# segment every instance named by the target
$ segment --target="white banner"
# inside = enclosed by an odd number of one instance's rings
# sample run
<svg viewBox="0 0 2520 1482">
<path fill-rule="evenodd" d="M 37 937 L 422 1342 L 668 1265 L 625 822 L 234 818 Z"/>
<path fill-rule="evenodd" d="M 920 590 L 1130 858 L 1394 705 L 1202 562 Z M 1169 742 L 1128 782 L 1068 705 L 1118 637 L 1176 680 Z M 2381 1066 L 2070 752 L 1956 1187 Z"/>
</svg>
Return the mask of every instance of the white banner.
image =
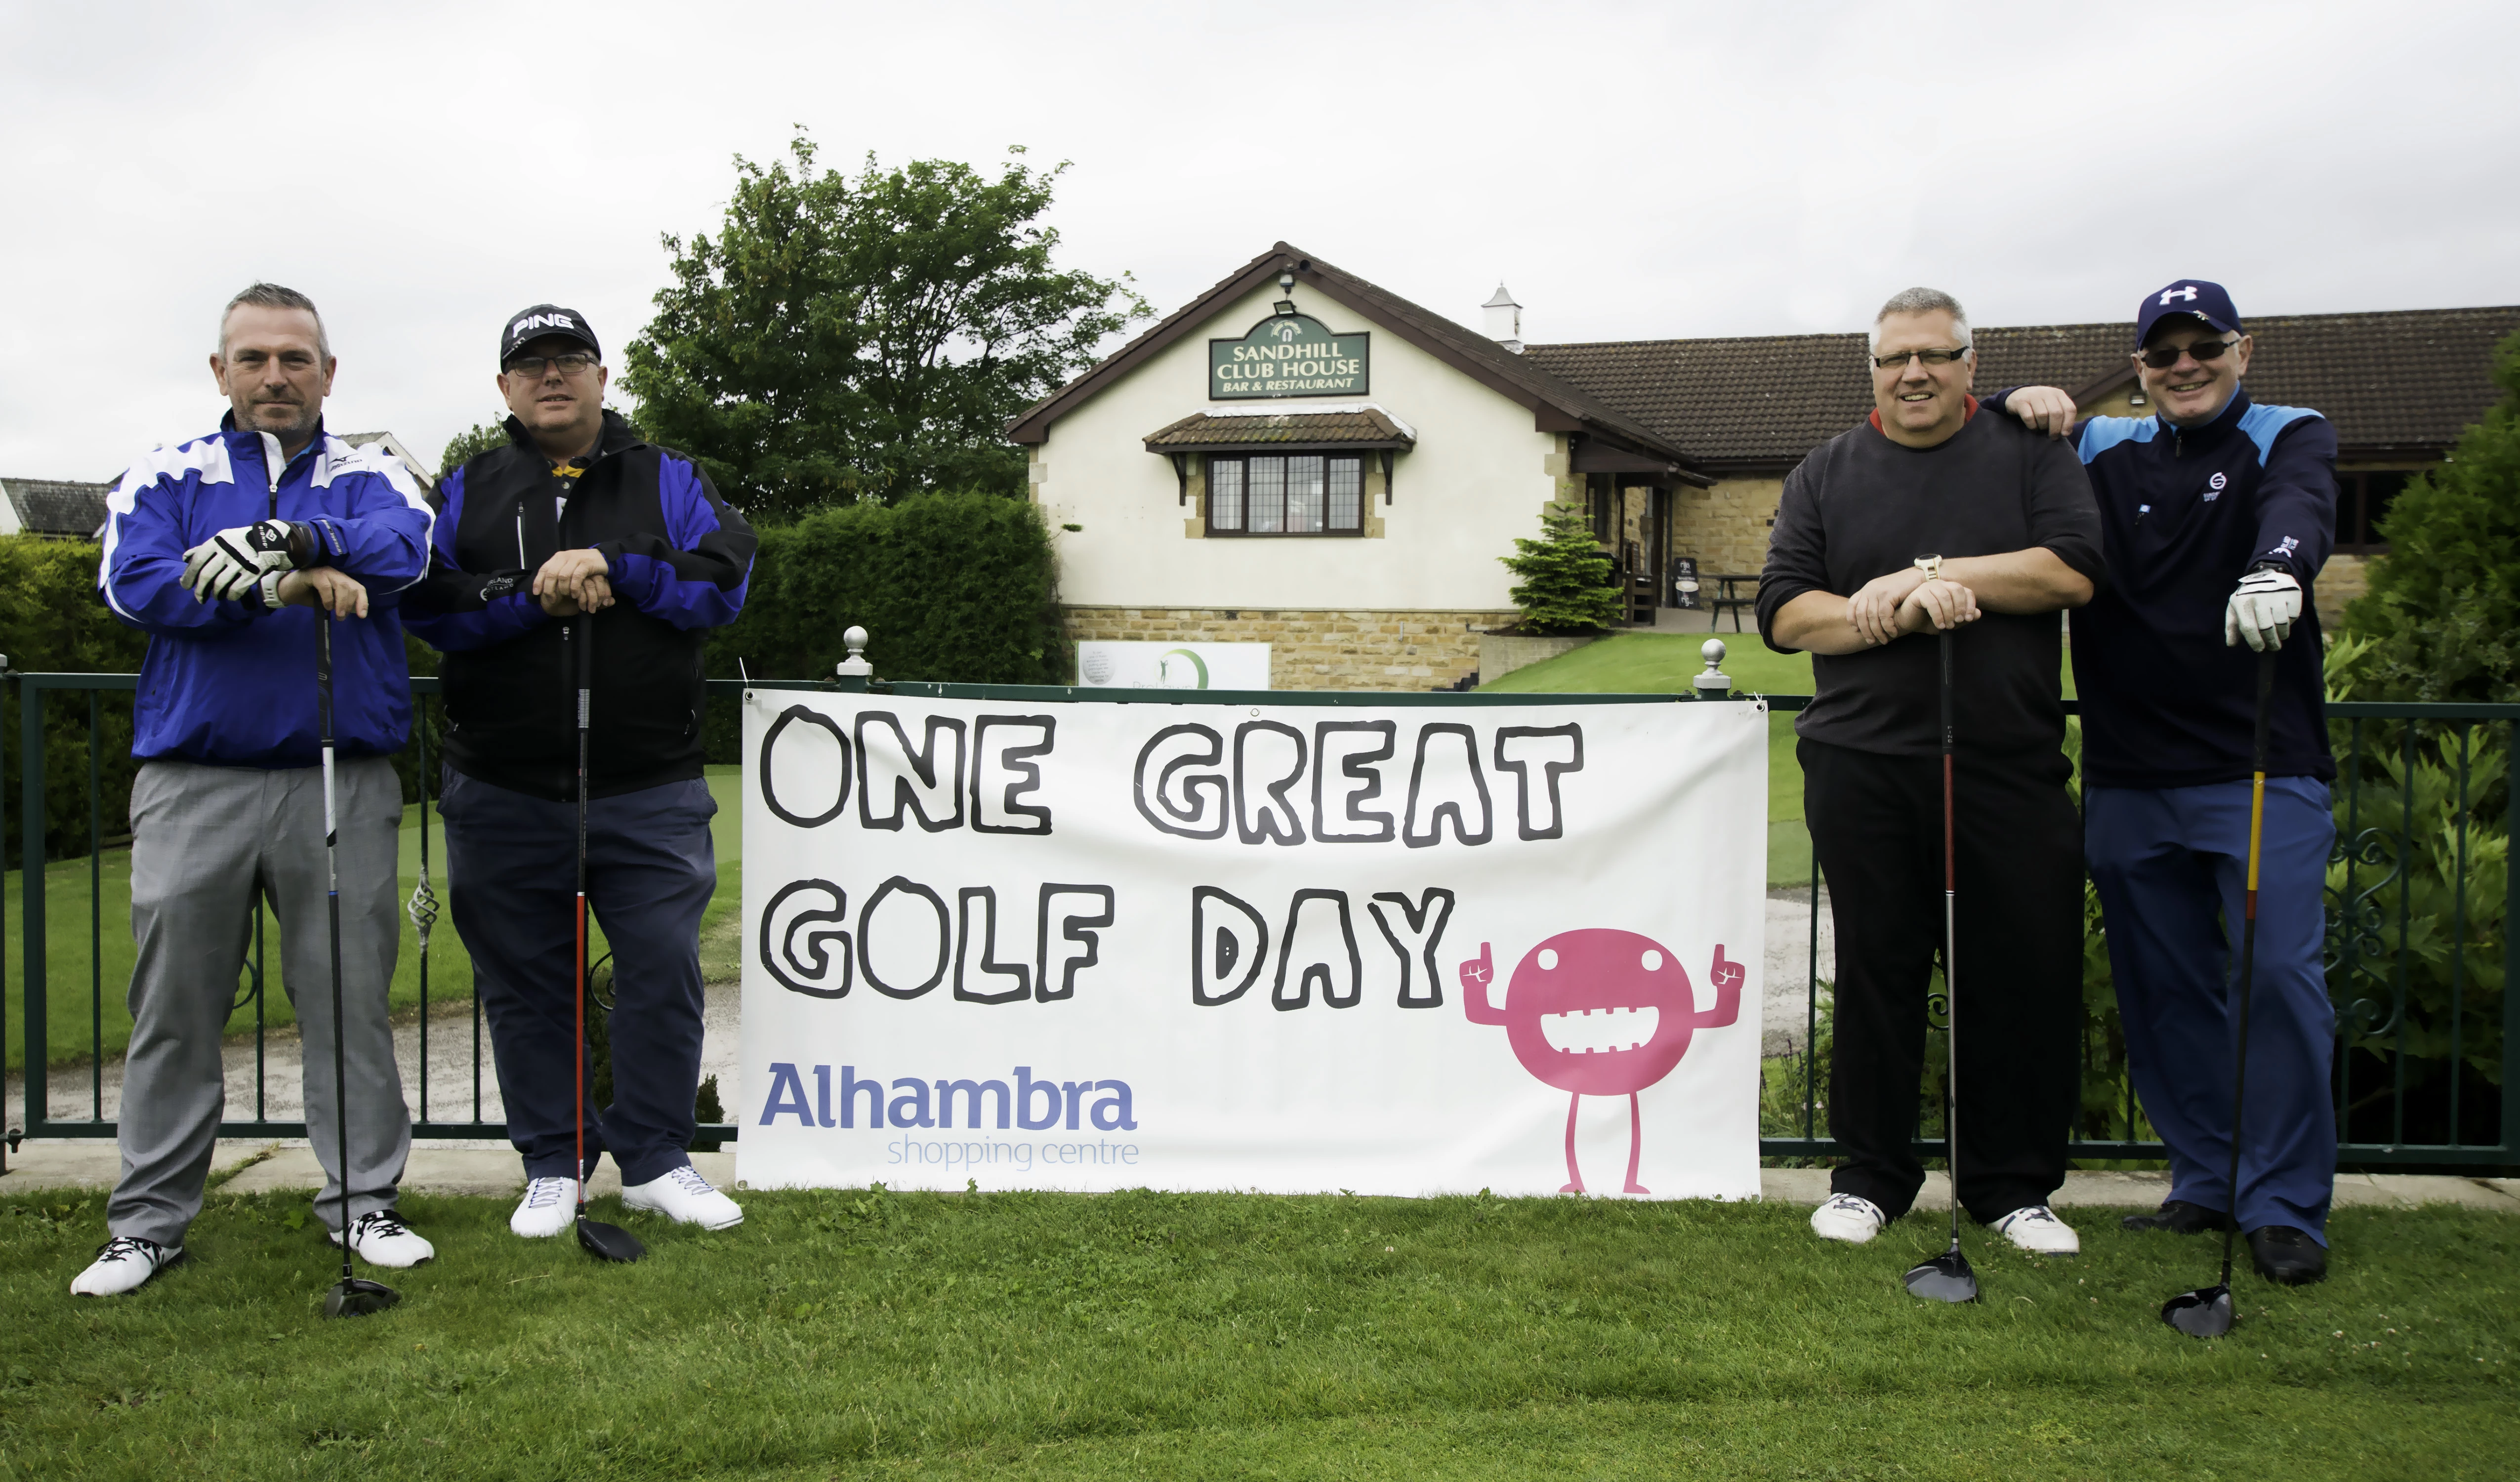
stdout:
<svg viewBox="0 0 2520 1482">
<path fill-rule="evenodd" d="M 1763 702 L 1330 706 L 981 701 L 757 689 L 744 696 L 744 953 L 738 1174 L 748 1186 L 1212 1190 L 1755 1197 L 1768 719 Z"/>
</svg>

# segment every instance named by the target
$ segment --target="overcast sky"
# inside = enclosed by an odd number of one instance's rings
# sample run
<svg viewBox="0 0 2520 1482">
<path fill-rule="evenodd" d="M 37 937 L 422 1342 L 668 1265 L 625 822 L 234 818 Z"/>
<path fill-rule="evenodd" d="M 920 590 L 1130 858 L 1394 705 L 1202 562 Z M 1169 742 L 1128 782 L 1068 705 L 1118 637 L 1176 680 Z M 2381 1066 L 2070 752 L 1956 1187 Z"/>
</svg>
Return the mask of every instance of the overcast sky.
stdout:
<svg viewBox="0 0 2520 1482">
<path fill-rule="evenodd" d="M 224 409 L 205 368 L 219 305 L 256 277 L 298 287 L 323 305 L 340 367 L 327 422 L 338 431 L 390 428 L 430 461 L 451 434 L 496 415 L 494 333 L 506 314 L 544 299 L 584 310 L 613 352 L 643 325 L 667 267 L 659 234 L 715 232 L 739 155 L 767 160 L 804 124 L 833 165 L 926 157 L 1072 162 L 1054 210 L 1065 265 L 1123 272 L 1165 313 L 1281 238 L 1467 324 L 1501 279 L 1523 303 L 1533 341 L 1858 330 L 1886 293 L 1919 281 L 1956 292 L 1981 326 L 2130 318 L 2138 294 L 2178 275 L 2219 278 L 2248 315 L 2520 302 L 2520 110 L 2511 100 L 2520 8 L 2491 4 L 1894 8 L 1852 4 L 1026 5 L 105 5 L 0 3 L 0 274 L 18 299 L 0 322 L 0 476 L 104 478 L 140 446 L 206 431 Z"/>
</svg>

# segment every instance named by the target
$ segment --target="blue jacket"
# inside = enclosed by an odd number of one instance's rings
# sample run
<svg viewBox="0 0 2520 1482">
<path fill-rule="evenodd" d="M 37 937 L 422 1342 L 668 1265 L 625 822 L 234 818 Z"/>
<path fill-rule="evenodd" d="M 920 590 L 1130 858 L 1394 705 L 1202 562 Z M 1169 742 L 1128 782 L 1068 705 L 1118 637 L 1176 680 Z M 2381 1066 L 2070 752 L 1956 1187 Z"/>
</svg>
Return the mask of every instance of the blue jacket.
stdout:
<svg viewBox="0 0 2520 1482">
<path fill-rule="evenodd" d="M 317 533 L 330 565 L 367 585 L 372 615 L 336 622 L 333 633 L 337 746 L 343 755 L 389 754 L 405 745 L 410 720 L 409 680 L 395 595 L 425 573 L 433 517 L 425 497 L 401 462 L 381 447 L 357 448 L 322 431 L 283 466 L 276 437 L 234 427 L 232 415 L 217 433 L 146 453 L 128 470 L 110 498 L 100 574 L 100 595 L 119 619 L 151 635 L 135 703 L 135 757 L 271 769 L 311 766 L 319 762 L 316 608 L 297 606 L 268 611 L 257 598 L 202 603 L 180 585 L 187 551 L 220 531 L 274 516 L 306 524 Z"/>
<path fill-rule="evenodd" d="M 2157 419 L 2092 418 L 2076 434 L 2100 511 L 2107 582 L 2092 602 L 2072 614 L 2072 659 L 2082 707 L 2084 777 L 2093 786 L 2169 788 L 2247 779 L 2252 769 L 2256 653 L 2244 646 L 2226 647 L 2223 625 L 2228 599 L 2242 576 L 2261 563 L 2280 564 L 2302 584 L 2304 609 L 2279 656 L 2272 720 L 2269 774 L 2334 779 L 2324 718 L 2321 640 L 2312 585 L 2334 544 L 2337 440 L 2331 424 L 2314 410 L 2252 403 L 2243 386 L 2211 424 L 2185 430 Z"/>
<path fill-rule="evenodd" d="M 439 675 L 449 718 L 445 762 L 467 777 L 537 797 L 574 798 L 577 737 L 569 632 L 590 631 L 594 665 L 588 767 L 591 796 L 611 796 L 702 776 L 701 723 L 705 700 L 702 655 L 707 630 L 735 621 L 744 602 L 757 538 L 740 512 L 723 501 L 692 458 L 642 439 L 618 414 L 607 413 L 596 449 L 562 476 L 512 416 L 509 444 L 478 455 L 440 480 L 429 575 L 404 601 L 413 633 L 444 652 Z M 590 618 L 553 619 L 531 594 L 532 575 L 562 549 L 590 549 L 605 556 L 616 605 Z"/>
</svg>

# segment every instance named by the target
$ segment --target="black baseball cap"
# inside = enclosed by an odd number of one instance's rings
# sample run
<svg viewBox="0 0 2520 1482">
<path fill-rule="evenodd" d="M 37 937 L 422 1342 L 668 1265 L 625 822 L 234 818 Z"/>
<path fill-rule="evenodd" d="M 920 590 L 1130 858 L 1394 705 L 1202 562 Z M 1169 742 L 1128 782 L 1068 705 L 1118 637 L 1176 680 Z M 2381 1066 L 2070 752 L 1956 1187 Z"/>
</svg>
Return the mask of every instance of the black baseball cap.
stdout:
<svg viewBox="0 0 2520 1482">
<path fill-rule="evenodd" d="M 556 337 L 576 340 L 600 358 L 602 353 L 599 341 L 583 316 L 574 310 L 546 303 L 532 306 L 511 316 L 502 331 L 499 363 L 502 369 L 528 343 L 538 338 Z"/>
<path fill-rule="evenodd" d="M 2219 284 L 2198 280 L 2180 280 L 2146 296 L 2139 307 L 2135 348 L 2140 350 L 2160 319 L 2182 314 L 2198 319 L 2215 331 L 2226 333 L 2246 333 L 2227 291 Z"/>
</svg>

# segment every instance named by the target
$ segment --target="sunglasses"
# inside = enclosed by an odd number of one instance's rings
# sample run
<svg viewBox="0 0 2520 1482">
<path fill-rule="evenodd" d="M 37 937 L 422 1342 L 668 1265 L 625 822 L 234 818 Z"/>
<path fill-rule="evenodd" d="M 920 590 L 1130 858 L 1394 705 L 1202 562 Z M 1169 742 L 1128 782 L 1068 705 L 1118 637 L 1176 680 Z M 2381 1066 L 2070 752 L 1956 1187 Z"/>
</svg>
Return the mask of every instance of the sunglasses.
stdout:
<svg viewBox="0 0 2520 1482">
<path fill-rule="evenodd" d="M 2235 344 L 2237 339 L 2199 339 L 2185 346 L 2147 349 L 2140 352 L 2138 357 L 2145 366 L 2152 369 L 2168 369 L 2176 365 L 2183 353 L 2201 364 L 2220 359 Z"/>
</svg>

